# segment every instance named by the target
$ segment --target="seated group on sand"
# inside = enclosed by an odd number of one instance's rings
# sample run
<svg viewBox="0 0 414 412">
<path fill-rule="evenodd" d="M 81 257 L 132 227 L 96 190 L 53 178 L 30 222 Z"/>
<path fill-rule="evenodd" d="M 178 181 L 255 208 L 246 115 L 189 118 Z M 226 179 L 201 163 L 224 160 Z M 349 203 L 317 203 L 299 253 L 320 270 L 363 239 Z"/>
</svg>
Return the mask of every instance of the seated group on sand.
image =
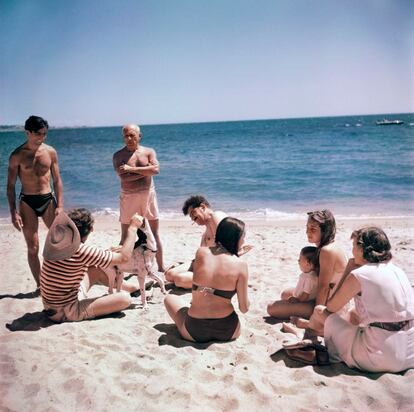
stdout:
<svg viewBox="0 0 414 412">
<path fill-rule="evenodd" d="M 306 339 L 286 345 L 287 356 L 312 365 L 343 361 L 349 366 L 368 371 L 398 372 L 414 367 L 414 298 L 411 286 L 404 272 L 391 262 L 391 246 L 385 233 L 378 227 L 362 228 L 351 233 L 353 258 L 346 261 L 345 255 L 335 242 L 335 221 L 331 211 L 323 210 L 309 213 L 307 228 L 308 241 L 316 244 L 318 260 L 311 260 L 315 253 L 313 249 L 301 252 L 300 263 L 303 273 L 318 277 L 315 300 L 310 299 L 314 294 L 314 281 L 300 280 L 297 288 L 282 291 L 282 299 L 268 305 L 268 315 L 281 319 L 291 319 L 297 326 L 306 328 Z M 136 230 L 142 225 L 142 217 L 134 215 L 129 226 L 125 243 L 119 252 L 105 251 L 83 243 L 92 229 L 91 216 L 86 210 L 78 209 L 67 215 L 61 212 L 54 221 L 46 239 L 41 280 L 41 293 L 48 316 L 58 322 L 83 320 L 127 308 L 130 304 L 130 295 L 124 291 L 92 299 L 79 299 L 78 290 L 83 281 L 81 290 L 85 291 L 94 283 L 107 284 L 106 274 L 98 266 L 103 268 L 127 260 L 132 251 Z M 247 264 L 237 256 L 243 248 L 245 228 L 243 221 L 230 217 L 225 217 L 218 224 L 215 235 L 215 245 L 199 247 L 192 265 L 192 300 L 189 309 L 176 295 L 166 295 L 165 306 L 183 338 L 190 341 L 205 342 L 214 340 L 228 341 L 240 336 L 240 322 L 230 299 L 236 294 L 241 313 L 248 312 L 249 302 L 247 291 L 248 277 Z M 318 342 L 318 336 L 325 338 L 325 347 Z M 355 305 L 350 311 L 347 306 L 352 299 Z M 72 293 L 66 293 L 70 284 Z M 319 299 L 326 303 L 320 304 Z"/>
<path fill-rule="evenodd" d="M 283 324 L 283 331 L 294 331 L 298 328 L 305 329 L 304 338 L 283 345 L 288 357 L 308 364 L 323 365 L 334 362 L 345 362 L 348 366 L 375 372 L 398 372 L 414 367 L 414 293 L 405 273 L 392 262 L 391 245 L 385 233 L 379 227 L 365 227 L 351 233 L 353 258 L 347 260 L 345 254 L 335 242 L 336 226 L 334 217 L 328 209 L 308 213 L 306 228 L 307 240 L 316 246 L 303 248 L 299 255 L 299 265 L 302 272 L 295 288 L 283 290 L 280 300 L 268 304 L 267 311 L 271 317 L 289 321 L 295 325 Z M 183 212 L 199 225 L 204 225 L 206 229 L 193 261 L 170 267 L 165 273 L 166 280 L 193 291 L 190 307 L 186 307 L 180 297 L 170 294 L 165 297 L 165 307 L 183 338 L 193 342 L 229 341 L 238 338 L 241 332 L 239 319 L 231 300 L 236 295 L 240 312 L 245 313 L 249 310 L 247 263 L 239 257 L 252 248 L 244 244 L 245 224 L 240 220 L 212 210 L 207 200 L 201 196 L 192 196 L 184 203 Z M 106 269 L 125 263 L 131 258 L 136 242 L 137 231 L 145 225 L 145 218 L 133 212 L 127 224 L 123 219 L 121 245 L 108 251 L 85 243 L 93 228 L 93 218 L 87 209 L 74 209 L 67 214 L 60 210 L 47 223 L 49 228 L 43 252 L 44 259 L 40 276 L 40 291 L 47 316 L 55 322 L 76 321 L 93 318 L 128 308 L 131 303 L 131 293 L 140 288 L 118 277 L 118 292 L 95 298 L 87 298 L 88 289 L 95 283 L 114 286 Z M 14 170 L 17 160 L 11 158 L 11 179 L 9 170 L 9 180 L 14 184 L 18 172 Z M 19 221 L 19 215 L 11 213 L 14 226 L 21 229 L 25 222 Z M 49 150 L 45 155 L 53 165 L 56 154 Z M 162 256 L 157 255 L 158 267 L 162 268 Z M 9 202 L 12 191 L 8 185 Z M 128 201 L 122 208 L 130 209 Z M 22 199 L 20 207 L 27 207 Z M 37 233 L 37 226 L 30 231 Z"/>
<path fill-rule="evenodd" d="M 280 300 L 269 304 L 267 310 L 269 315 L 281 319 L 289 319 L 299 327 L 305 329 L 304 340 L 285 345 L 287 355 L 293 359 L 306 363 L 323 365 L 328 363 L 343 362 L 349 366 L 372 372 L 398 372 L 414 367 L 414 294 L 406 274 L 392 262 L 391 246 L 387 236 L 380 227 L 366 227 L 353 231 L 351 235 L 353 257 L 347 261 L 345 254 L 335 242 L 336 226 L 333 214 L 328 210 L 308 212 L 306 231 L 309 242 L 315 244 L 317 248 L 316 272 L 318 276 L 315 300 L 302 301 L 296 298 L 293 289 L 283 290 Z M 325 347 L 320 344 L 318 337 L 324 337 Z M 286 329 L 291 330 L 288 324 Z"/>
</svg>

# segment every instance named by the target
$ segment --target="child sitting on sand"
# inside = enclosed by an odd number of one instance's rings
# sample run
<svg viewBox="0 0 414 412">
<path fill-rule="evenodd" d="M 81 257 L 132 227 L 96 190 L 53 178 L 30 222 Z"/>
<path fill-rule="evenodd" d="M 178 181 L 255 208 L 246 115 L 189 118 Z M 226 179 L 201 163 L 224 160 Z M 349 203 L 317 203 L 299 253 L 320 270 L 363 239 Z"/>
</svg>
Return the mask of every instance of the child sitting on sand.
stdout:
<svg viewBox="0 0 414 412">
<path fill-rule="evenodd" d="M 303 247 L 300 253 L 298 263 L 302 273 L 300 274 L 298 282 L 294 290 L 284 291 L 281 296 L 282 300 L 286 300 L 292 303 L 297 302 L 302 302 L 315 300 L 318 288 L 318 276 L 317 272 L 318 260 L 318 251 L 316 247 L 311 246 Z"/>
<path fill-rule="evenodd" d="M 308 246 L 301 249 L 298 261 L 302 273 L 300 275 L 295 289 L 288 289 L 283 291 L 281 295 L 282 300 L 292 303 L 313 301 L 316 299 L 318 288 L 318 247 Z M 281 330 L 283 332 L 297 334 L 296 330 L 288 323 L 283 322 Z M 296 316 L 290 316 L 290 322 L 297 326 L 298 320 L 299 319 L 304 322 L 308 323 L 308 320 L 302 319 Z"/>
</svg>

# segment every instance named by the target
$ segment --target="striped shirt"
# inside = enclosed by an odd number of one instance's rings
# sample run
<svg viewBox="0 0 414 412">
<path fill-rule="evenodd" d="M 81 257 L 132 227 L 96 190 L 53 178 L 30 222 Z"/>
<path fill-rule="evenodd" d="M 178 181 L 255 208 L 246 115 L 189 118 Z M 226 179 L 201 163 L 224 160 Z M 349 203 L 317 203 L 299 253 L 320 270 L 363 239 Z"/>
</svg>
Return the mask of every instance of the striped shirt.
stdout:
<svg viewBox="0 0 414 412">
<path fill-rule="evenodd" d="M 41 295 L 44 303 L 55 306 L 63 306 L 78 300 L 78 293 L 81 281 L 87 273 L 89 267 L 95 266 L 104 268 L 108 267 L 112 260 L 113 255 L 111 251 L 104 250 L 93 246 L 87 246 L 81 243 L 78 249 L 73 256 L 67 259 L 56 261 L 44 260 L 41 271 L 40 284 Z"/>
</svg>

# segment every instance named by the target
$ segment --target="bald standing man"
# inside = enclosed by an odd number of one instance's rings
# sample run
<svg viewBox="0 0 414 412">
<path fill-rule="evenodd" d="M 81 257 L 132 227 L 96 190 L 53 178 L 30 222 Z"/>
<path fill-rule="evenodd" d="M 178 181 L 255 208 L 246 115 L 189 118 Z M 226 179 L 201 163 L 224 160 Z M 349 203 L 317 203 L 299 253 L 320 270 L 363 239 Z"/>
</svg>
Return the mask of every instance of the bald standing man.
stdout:
<svg viewBox="0 0 414 412">
<path fill-rule="evenodd" d="M 124 243 L 127 233 L 130 221 L 135 212 L 146 218 L 147 218 L 155 238 L 157 246 L 157 251 L 156 258 L 159 271 L 164 272 L 163 253 L 161 240 L 159 234 L 159 214 L 156 194 L 152 176 L 157 175 L 160 169 L 155 150 L 151 148 L 140 145 L 142 134 L 139 126 L 135 124 L 127 124 L 122 129 L 123 138 L 125 146 L 113 155 L 113 166 L 120 179 L 121 184 L 120 203 L 120 218 L 122 234 L 120 244 Z"/>
</svg>

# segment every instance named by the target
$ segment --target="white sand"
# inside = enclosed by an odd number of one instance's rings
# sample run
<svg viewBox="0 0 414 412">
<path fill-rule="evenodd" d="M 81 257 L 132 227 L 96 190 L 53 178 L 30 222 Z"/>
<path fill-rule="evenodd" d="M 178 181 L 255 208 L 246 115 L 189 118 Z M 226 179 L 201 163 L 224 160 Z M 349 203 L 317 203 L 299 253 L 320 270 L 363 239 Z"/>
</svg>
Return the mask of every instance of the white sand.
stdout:
<svg viewBox="0 0 414 412">
<path fill-rule="evenodd" d="M 266 318 L 266 305 L 277 298 L 283 287 L 295 285 L 298 276 L 297 255 L 306 242 L 303 221 L 248 222 L 248 243 L 255 244 L 255 249 L 242 258 L 249 262 L 251 310 L 245 315 L 240 315 L 243 323 L 241 336 L 237 341 L 223 344 L 192 344 L 180 338 L 162 303 L 163 296 L 156 287 L 149 311 L 145 312 L 138 308 L 129 310 L 120 315 L 80 323 L 52 324 L 43 317 L 41 298 L 28 298 L 28 293 L 35 288 L 27 263 L 23 237 L 9 225 L 0 225 L 0 242 L 2 253 L 2 280 L 0 306 L 0 342 L 0 411 L 142 411 L 189 410 L 195 411 L 310 410 L 374 410 L 379 411 L 414 410 L 414 370 L 401 374 L 371 374 L 349 369 L 343 364 L 326 367 L 303 366 L 286 358 L 282 351 L 272 355 L 288 336 L 280 332 L 280 325 Z M 338 222 L 338 242 L 350 253 L 349 235 L 353 229 L 371 223 L 382 226 L 392 242 L 396 263 L 404 269 L 414 284 L 414 270 L 412 266 L 414 222 L 406 219 L 346 220 Z M 200 240 L 201 228 L 191 225 L 188 220 L 160 222 L 167 264 L 182 258 L 192 258 Z M 105 247 L 116 244 L 119 239 L 118 223 L 111 217 L 100 217 L 88 242 Z M 41 246 L 47 232 L 41 227 Z M 94 293 L 106 292 L 103 287 L 96 287 Z M 190 302 L 191 295 L 186 293 L 183 297 Z"/>
</svg>

